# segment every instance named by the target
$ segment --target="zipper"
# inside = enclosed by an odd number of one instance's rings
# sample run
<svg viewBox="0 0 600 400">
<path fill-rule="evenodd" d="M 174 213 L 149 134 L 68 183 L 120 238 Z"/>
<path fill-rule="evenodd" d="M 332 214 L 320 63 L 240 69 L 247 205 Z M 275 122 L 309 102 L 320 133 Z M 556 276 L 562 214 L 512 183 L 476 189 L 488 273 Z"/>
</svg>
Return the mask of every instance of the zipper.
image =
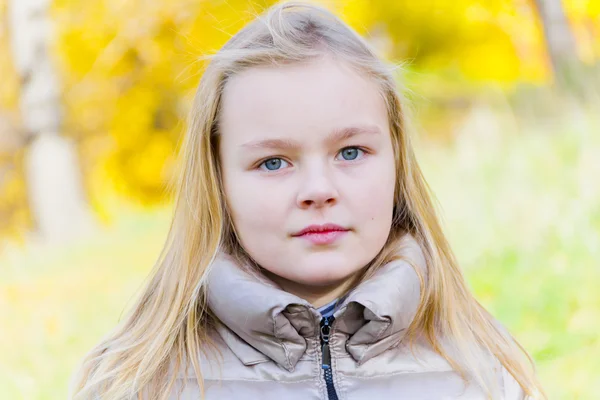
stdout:
<svg viewBox="0 0 600 400">
<path fill-rule="evenodd" d="M 320 324 L 320 337 L 321 341 L 322 363 L 323 374 L 326 385 L 328 398 L 330 400 L 339 400 L 333 381 L 333 375 L 331 363 L 331 357 L 329 345 L 329 337 L 331 324 L 334 319 L 333 315 L 328 317 L 323 317 Z"/>
</svg>

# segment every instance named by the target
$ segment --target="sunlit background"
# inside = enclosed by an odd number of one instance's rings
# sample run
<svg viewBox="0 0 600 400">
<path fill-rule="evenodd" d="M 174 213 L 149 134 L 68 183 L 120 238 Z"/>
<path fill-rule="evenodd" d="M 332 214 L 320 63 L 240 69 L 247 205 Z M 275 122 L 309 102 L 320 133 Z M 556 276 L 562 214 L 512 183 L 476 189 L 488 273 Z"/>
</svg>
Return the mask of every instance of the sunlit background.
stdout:
<svg viewBox="0 0 600 400">
<path fill-rule="evenodd" d="M 65 399 L 70 375 L 79 359 L 115 325 L 142 286 L 166 238 L 171 204 L 166 187 L 174 171 L 174 159 L 192 97 L 203 68 L 199 56 L 215 51 L 271 1 L 166 0 L 0 0 L 0 345 L 0 399 Z M 476 296 L 515 335 L 536 360 L 540 377 L 551 399 L 600 399 L 600 26 L 600 0 L 341 0 L 326 3 L 376 46 L 381 55 L 403 66 L 398 75 L 412 110 L 412 129 L 419 159 L 437 199 L 447 233 Z"/>
</svg>

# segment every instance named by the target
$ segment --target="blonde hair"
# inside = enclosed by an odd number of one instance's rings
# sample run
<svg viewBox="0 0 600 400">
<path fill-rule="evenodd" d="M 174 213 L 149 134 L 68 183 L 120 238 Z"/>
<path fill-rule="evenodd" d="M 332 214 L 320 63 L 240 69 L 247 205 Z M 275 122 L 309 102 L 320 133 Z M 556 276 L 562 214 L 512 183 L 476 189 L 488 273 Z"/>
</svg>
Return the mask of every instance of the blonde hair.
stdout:
<svg viewBox="0 0 600 400">
<path fill-rule="evenodd" d="M 100 393 L 102 398 L 118 399 L 140 397 L 145 391 L 157 399 L 166 399 L 174 386 L 178 371 L 191 365 L 201 388 L 203 380 L 197 354 L 199 348 L 207 358 L 216 354 L 208 335 L 214 321 L 206 302 L 206 274 L 219 251 L 225 249 L 241 260 L 245 259 L 228 212 L 222 189 L 218 157 L 219 119 L 222 93 L 230 77 L 252 67 L 305 62 L 327 55 L 343 61 L 373 80 L 380 89 L 388 110 L 397 171 L 394 216 L 390 237 L 380 254 L 367 267 L 366 276 L 391 258 L 398 241 L 404 233 L 411 233 L 422 247 L 427 263 L 427 273 L 423 274 L 421 302 L 408 334 L 411 341 L 419 334 L 465 378 L 472 378 L 491 396 L 498 379 L 493 370 L 494 358 L 511 374 L 528 395 L 545 397 L 536 379 L 533 362 L 525 350 L 485 310 L 470 293 L 440 225 L 428 186 L 417 163 L 407 131 L 407 115 L 391 67 L 384 63 L 366 41 L 331 12 L 321 6 L 299 2 L 278 3 L 248 24 L 213 55 L 201 79 L 190 115 L 188 129 L 181 147 L 181 169 L 175 184 L 175 207 L 167 241 L 140 297 L 124 320 L 85 356 L 72 382 L 72 398 L 81 400 Z"/>
</svg>

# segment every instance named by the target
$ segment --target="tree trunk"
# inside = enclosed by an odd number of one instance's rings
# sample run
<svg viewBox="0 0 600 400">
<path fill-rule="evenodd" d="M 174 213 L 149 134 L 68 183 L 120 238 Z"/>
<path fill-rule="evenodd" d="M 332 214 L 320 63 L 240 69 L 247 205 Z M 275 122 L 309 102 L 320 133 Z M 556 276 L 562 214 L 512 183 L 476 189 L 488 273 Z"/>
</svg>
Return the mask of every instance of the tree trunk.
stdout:
<svg viewBox="0 0 600 400">
<path fill-rule="evenodd" d="M 556 83 L 562 89 L 570 91 L 574 91 L 579 94 L 584 94 L 586 90 L 585 75 L 583 66 L 578 57 L 576 50 L 576 43 L 572 33 L 562 5 L 561 0 L 534 0 L 542 23 L 545 40 Z"/>
<path fill-rule="evenodd" d="M 78 236 L 92 227 L 92 218 L 83 190 L 76 150 L 73 143 L 59 134 L 62 122 L 59 83 L 50 58 L 49 43 L 51 36 L 51 23 L 48 13 L 51 0 L 11 0 L 8 8 L 9 28 L 12 53 L 16 68 L 21 80 L 20 109 L 24 126 L 29 138 L 29 146 L 25 162 L 26 183 L 28 188 L 29 205 L 36 225 L 37 233 L 44 241 L 62 241 Z"/>
</svg>

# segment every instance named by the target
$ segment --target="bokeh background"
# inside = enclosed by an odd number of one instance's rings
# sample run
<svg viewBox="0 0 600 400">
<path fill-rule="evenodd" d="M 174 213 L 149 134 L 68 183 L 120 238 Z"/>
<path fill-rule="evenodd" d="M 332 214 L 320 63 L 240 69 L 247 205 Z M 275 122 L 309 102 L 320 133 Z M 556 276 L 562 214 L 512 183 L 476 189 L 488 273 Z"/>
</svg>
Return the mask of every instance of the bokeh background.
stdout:
<svg viewBox="0 0 600 400">
<path fill-rule="evenodd" d="M 0 0 L 0 307 L 0 399 L 65 399 L 68 380 L 79 359 L 115 325 L 139 291 L 160 252 L 168 229 L 171 207 L 168 184 L 173 174 L 178 144 L 184 131 L 191 99 L 204 65 L 199 56 L 213 52 L 272 1 L 213 0 Z M 600 399 L 600 63 L 600 0 L 339 0 L 326 3 L 376 46 L 381 55 L 402 66 L 397 75 L 412 110 L 412 129 L 420 161 L 437 199 L 447 233 L 476 297 L 508 328 L 536 359 L 540 377 L 551 399 Z"/>
</svg>

